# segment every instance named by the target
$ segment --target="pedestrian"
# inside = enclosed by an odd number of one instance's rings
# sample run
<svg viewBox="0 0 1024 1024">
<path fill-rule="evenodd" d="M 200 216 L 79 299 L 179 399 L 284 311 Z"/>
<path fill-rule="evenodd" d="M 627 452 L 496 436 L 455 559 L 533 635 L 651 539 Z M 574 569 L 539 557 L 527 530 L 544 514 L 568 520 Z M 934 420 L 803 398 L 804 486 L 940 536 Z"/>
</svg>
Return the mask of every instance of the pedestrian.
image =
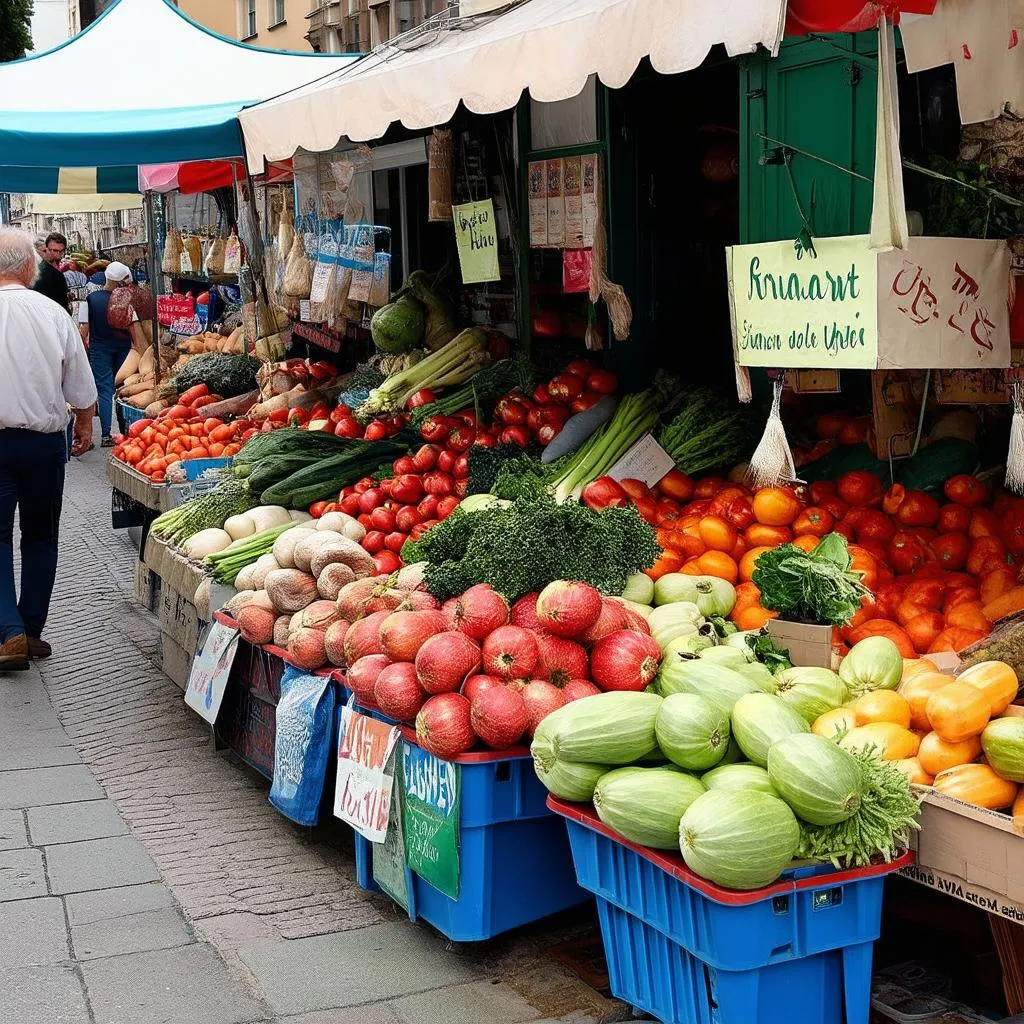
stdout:
<svg viewBox="0 0 1024 1024">
<path fill-rule="evenodd" d="M 69 314 L 31 288 L 37 272 L 36 253 L 31 237 L 16 228 L 0 227 L 0 377 L 8 383 L 0 389 L 0 671 L 26 669 L 31 658 L 49 657 L 52 648 L 42 638 L 57 568 L 59 523 L 66 461 L 65 430 L 69 405 L 74 411 L 74 453 L 79 454 L 90 447 L 96 390 L 81 339 Z M 15 585 L 13 535 L 16 509 L 21 533 L 21 591 L 18 599 Z"/>
<path fill-rule="evenodd" d="M 56 268 L 64 259 L 68 241 L 62 234 L 54 232 L 48 235 L 44 240 L 39 267 L 39 273 L 34 285 L 34 290 L 50 298 L 61 306 L 65 311 L 69 311 L 69 296 L 67 283 L 63 274 Z"/>
<path fill-rule="evenodd" d="M 113 446 L 111 434 L 116 375 L 132 347 L 132 335 L 130 331 L 110 326 L 108 315 L 111 297 L 115 289 L 133 284 L 132 272 L 124 263 L 112 262 L 104 270 L 105 284 L 103 289 L 88 295 L 88 322 L 83 333 L 98 394 L 101 429 L 101 447 Z"/>
</svg>

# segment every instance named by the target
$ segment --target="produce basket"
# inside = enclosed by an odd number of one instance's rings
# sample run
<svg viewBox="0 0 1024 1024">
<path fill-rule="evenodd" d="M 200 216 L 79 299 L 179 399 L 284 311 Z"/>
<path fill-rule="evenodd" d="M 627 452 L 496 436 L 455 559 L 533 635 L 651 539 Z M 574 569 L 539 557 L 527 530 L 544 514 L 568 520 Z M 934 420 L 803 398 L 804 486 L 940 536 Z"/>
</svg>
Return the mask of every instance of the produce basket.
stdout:
<svg viewBox="0 0 1024 1024">
<path fill-rule="evenodd" d="M 892 862 L 849 871 L 798 869 L 769 887 L 747 892 L 721 888 L 691 873 L 680 857 L 631 844 L 601 823 L 589 805 L 572 804 L 549 797 L 547 806 L 566 819 L 579 885 L 595 894 L 613 994 L 671 1024 L 789 1024 L 798 1020 L 823 1024 L 867 1024 L 869 1018 L 872 948 L 880 930 L 884 876 L 913 862 L 911 853 Z"/>
<path fill-rule="evenodd" d="M 411 871 L 407 871 L 410 920 L 423 919 L 453 941 L 481 941 L 577 905 L 590 898 L 577 884 L 563 824 L 546 807 L 546 791 L 533 771 L 532 761 L 524 747 L 513 752 L 467 753 L 452 759 L 460 774 L 459 845 L 460 874 L 458 898 L 454 900 Z M 355 838 L 357 880 L 364 889 L 380 890 L 373 878 L 373 845 L 357 832 Z M 399 753 L 403 744 L 417 747 L 414 731 L 403 725 Z M 361 707 L 364 712 L 385 721 L 389 720 L 376 709 Z M 509 885 L 512 878 L 521 879 L 519 884 Z"/>
<path fill-rule="evenodd" d="M 126 428 L 133 423 L 145 418 L 145 411 L 118 400 L 116 404 L 118 415 L 121 422 Z"/>
</svg>

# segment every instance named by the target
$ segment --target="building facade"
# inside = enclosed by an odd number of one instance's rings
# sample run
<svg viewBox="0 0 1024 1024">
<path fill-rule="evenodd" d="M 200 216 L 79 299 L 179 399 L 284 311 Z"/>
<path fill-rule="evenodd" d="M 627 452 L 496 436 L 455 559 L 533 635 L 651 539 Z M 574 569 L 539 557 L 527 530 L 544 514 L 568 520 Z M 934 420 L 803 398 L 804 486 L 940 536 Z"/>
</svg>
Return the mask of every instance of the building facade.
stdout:
<svg viewBox="0 0 1024 1024">
<path fill-rule="evenodd" d="M 316 5 L 320 0 L 174 0 L 180 10 L 194 20 L 223 36 L 238 39 L 255 46 L 274 49 L 310 52 L 310 43 L 307 39 L 307 18 L 311 5 Z"/>
</svg>

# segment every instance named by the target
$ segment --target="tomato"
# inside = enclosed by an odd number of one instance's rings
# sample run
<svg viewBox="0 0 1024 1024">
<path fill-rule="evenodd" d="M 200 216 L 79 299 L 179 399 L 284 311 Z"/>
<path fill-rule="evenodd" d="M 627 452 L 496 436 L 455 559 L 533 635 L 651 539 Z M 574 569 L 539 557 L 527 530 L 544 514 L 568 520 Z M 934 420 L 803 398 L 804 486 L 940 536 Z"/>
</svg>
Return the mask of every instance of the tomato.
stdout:
<svg viewBox="0 0 1024 1024">
<path fill-rule="evenodd" d="M 836 484 L 838 496 L 850 505 L 855 506 L 868 506 L 877 505 L 882 497 L 883 489 L 881 480 L 876 475 L 866 471 L 857 470 L 847 473 L 840 477 Z"/>
<path fill-rule="evenodd" d="M 554 423 L 544 423 L 537 432 L 537 440 L 541 445 L 546 447 L 560 433 L 562 429 L 561 425 Z"/>
<path fill-rule="evenodd" d="M 694 498 L 699 499 L 711 499 L 721 490 L 727 485 L 727 481 L 722 477 L 716 476 L 710 476 L 701 479 L 695 484 L 694 493 Z"/>
<path fill-rule="evenodd" d="M 656 500 L 652 497 L 648 497 L 640 496 L 632 498 L 632 502 L 643 519 L 649 523 L 654 523 L 656 516 Z"/>
<path fill-rule="evenodd" d="M 343 497 L 340 503 L 341 510 L 351 516 L 357 516 L 360 512 L 360 494 L 352 493 Z"/>
<path fill-rule="evenodd" d="M 487 448 L 491 448 L 496 446 L 498 442 L 494 435 L 489 432 L 478 432 L 474 442 L 474 446 Z"/>
<path fill-rule="evenodd" d="M 540 418 L 541 424 L 564 425 L 570 417 L 570 410 L 564 405 L 557 403 L 553 403 L 543 408 L 540 412 Z"/>
<path fill-rule="evenodd" d="M 694 487 L 693 482 L 689 476 L 677 469 L 673 469 L 657 483 L 656 488 L 660 493 L 681 502 L 689 500 L 693 493 Z"/>
<path fill-rule="evenodd" d="M 865 443 L 869 441 L 872 424 L 871 417 L 859 417 L 849 421 L 842 426 L 836 438 L 841 445 L 852 445 Z"/>
<path fill-rule="evenodd" d="M 725 520 L 716 516 L 708 516 L 701 519 L 698 528 L 699 536 L 707 550 L 731 553 L 735 547 L 738 536 L 735 528 Z"/>
<path fill-rule="evenodd" d="M 917 536 L 904 532 L 897 532 L 888 546 L 888 561 L 896 573 L 900 575 L 910 574 L 920 569 L 928 560 L 928 553 L 923 542 Z"/>
<path fill-rule="evenodd" d="M 455 452 L 448 449 L 444 449 L 439 452 L 436 462 L 436 469 L 443 473 L 451 473 L 458 456 Z"/>
<path fill-rule="evenodd" d="M 531 411 L 522 404 L 509 395 L 499 399 L 494 408 L 494 418 L 507 425 L 522 425 L 526 423 Z"/>
<path fill-rule="evenodd" d="M 416 509 L 422 522 L 436 517 L 439 500 L 437 495 L 428 494 L 417 504 Z"/>
<path fill-rule="evenodd" d="M 618 482 L 627 495 L 634 501 L 638 499 L 652 499 L 652 492 L 642 481 L 632 478 L 628 478 Z"/>
<path fill-rule="evenodd" d="M 941 506 L 935 528 L 941 533 L 966 533 L 969 529 L 971 518 L 971 513 L 969 509 L 961 505 L 953 503 Z"/>
<path fill-rule="evenodd" d="M 822 439 L 832 439 L 837 438 L 850 421 L 849 415 L 842 413 L 825 413 L 817 417 L 815 427 L 817 436 Z"/>
<path fill-rule="evenodd" d="M 440 497 L 452 494 L 454 484 L 454 480 L 451 474 L 444 472 L 436 471 L 426 474 L 423 478 L 423 488 L 427 494 L 435 494 Z"/>
<path fill-rule="evenodd" d="M 383 550 L 373 558 L 379 575 L 389 575 L 401 569 L 404 564 L 398 554 L 389 550 Z"/>
<path fill-rule="evenodd" d="M 960 474 L 947 479 L 944 485 L 944 494 L 949 501 L 968 507 L 977 507 L 985 504 L 988 499 L 988 488 L 975 477 L 967 474 Z"/>
<path fill-rule="evenodd" d="M 1024 555 L 1024 503 L 1018 503 L 1003 516 L 1003 532 L 1008 550 L 1015 556 Z"/>
<path fill-rule="evenodd" d="M 616 375 L 610 371 L 602 370 L 593 370 L 586 379 L 586 386 L 588 390 L 595 392 L 601 395 L 608 395 L 615 394 L 618 389 L 618 380 Z"/>
<path fill-rule="evenodd" d="M 406 408 L 412 410 L 437 401 L 437 396 L 434 391 L 425 388 L 417 391 L 409 398 L 406 404 Z"/>
<path fill-rule="evenodd" d="M 827 510 L 813 506 L 803 510 L 803 511 L 792 524 L 793 531 L 796 536 L 807 535 L 818 537 L 823 537 L 830 532 L 834 524 L 833 518 Z"/>
<path fill-rule="evenodd" d="M 931 527 L 938 521 L 940 509 L 937 501 L 925 492 L 917 490 L 911 490 L 906 492 L 896 512 L 897 521 L 905 526 L 914 527 Z"/>
<path fill-rule="evenodd" d="M 858 509 L 862 513 L 856 524 L 857 539 L 861 542 L 868 541 L 873 541 L 883 544 L 888 544 L 895 534 L 896 528 L 888 517 L 878 509 Z"/>
<path fill-rule="evenodd" d="M 437 518 L 441 520 L 445 519 L 452 514 L 459 503 L 458 497 L 448 495 L 439 499 L 437 506 Z"/>
<path fill-rule="evenodd" d="M 758 523 L 754 523 L 745 530 L 745 538 L 752 547 L 762 546 L 767 547 L 776 547 L 782 544 L 791 542 L 793 538 L 792 530 L 786 526 L 769 526 Z"/>
<path fill-rule="evenodd" d="M 468 457 L 465 453 L 457 458 L 453 468 L 453 476 L 458 480 L 464 480 L 469 478 L 469 472 Z"/>
<path fill-rule="evenodd" d="M 346 438 L 362 438 L 363 434 L 363 427 L 353 416 L 342 416 L 336 423 L 334 431 L 335 436 Z"/>
<path fill-rule="evenodd" d="M 534 389 L 531 396 L 533 401 L 538 405 L 544 406 L 549 404 L 553 400 L 545 383 L 538 383 Z"/>
<path fill-rule="evenodd" d="M 520 426 L 509 426 L 502 430 L 499 436 L 498 440 L 500 444 L 515 445 L 525 448 L 530 442 L 530 437 L 526 429 Z"/>
<path fill-rule="evenodd" d="M 832 515 L 834 520 L 839 521 L 846 515 L 849 510 L 848 504 L 836 496 L 837 497 L 826 498 L 815 502 L 818 506 L 826 510 Z"/>
<path fill-rule="evenodd" d="M 407 539 L 407 533 L 399 531 L 395 531 L 387 534 L 384 540 L 384 545 L 387 550 L 392 552 L 399 553 Z"/>
<path fill-rule="evenodd" d="M 476 436 L 476 431 L 471 427 L 463 424 L 456 427 L 450 431 L 447 442 L 450 449 L 456 452 L 463 452 L 468 450 L 472 445 Z"/>
<path fill-rule="evenodd" d="M 421 437 L 427 442 L 440 443 L 446 441 L 454 424 L 449 417 L 439 416 L 431 416 L 424 421 L 420 428 Z"/>
<path fill-rule="evenodd" d="M 583 503 L 592 509 L 597 510 L 610 506 L 624 506 L 629 504 L 630 500 L 628 495 L 618 482 L 609 476 L 602 476 L 584 486 L 581 496 Z"/>
<path fill-rule="evenodd" d="M 585 392 L 584 394 L 570 403 L 570 409 L 575 415 L 583 412 L 597 404 L 603 396 L 595 392 Z"/>
<path fill-rule="evenodd" d="M 656 581 L 665 575 L 679 571 L 683 562 L 682 556 L 675 551 L 667 550 L 662 553 L 651 567 L 646 570 L 646 573 L 651 579 Z"/>
<path fill-rule="evenodd" d="M 895 619 L 896 611 L 903 598 L 906 587 L 905 583 L 900 581 L 880 583 L 877 587 L 874 594 L 874 598 L 878 613 L 878 617 L 893 620 Z"/>
<path fill-rule="evenodd" d="M 383 503 L 385 496 L 382 490 L 377 487 L 372 487 L 361 492 L 359 500 L 359 506 L 362 513 L 369 514 Z"/>
<path fill-rule="evenodd" d="M 1003 531 L 1008 513 L 1004 514 L 1001 519 L 988 509 L 980 508 L 972 510 L 970 524 L 968 528 L 968 536 L 974 539 L 986 536 L 1001 536 Z"/>
<path fill-rule="evenodd" d="M 370 441 L 374 441 L 386 439 L 389 435 L 389 430 L 387 424 L 377 418 L 368 423 L 363 433 L 363 439 Z"/>
<path fill-rule="evenodd" d="M 941 566 L 945 569 L 953 571 L 960 571 L 966 564 L 971 541 L 962 533 L 948 533 L 940 535 L 930 543 L 931 549 L 936 555 Z"/>
<path fill-rule="evenodd" d="M 392 497 L 402 505 L 414 505 L 421 500 L 424 494 L 424 485 L 423 478 L 413 473 L 406 473 L 394 478 L 391 490 Z"/>
<path fill-rule="evenodd" d="M 378 530 L 370 529 L 364 536 L 360 544 L 369 554 L 374 555 L 383 550 L 385 534 Z"/>
<path fill-rule="evenodd" d="M 873 591 L 878 579 L 878 564 L 875 558 L 867 549 L 855 544 L 849 544 L 848 548 L 851 558 L 851 570 L 860 573 L 861 582 Z"/>
<path fill-rule="evenodd" d="M 551 398 L 557 401 L 570 402 L 580 397 L 585 389 L 585 379 L 571 372 L 567 372 L 554 377 L 548 384 L 547 389 Z"/>
<path fill-rule="evenodd" d="M 790 526 L 801 513 L 801 503 L 792 490 L 782 487 L 773 487 L 760 489 L 753 497 L 753 512 L 758 523 L 770 526 Z"/>
<path fill-rule="evenodd" d="M 931 579 L 915 579 L 908 584 L 904 591 L 904 600 L 920 606 L 926 610 L 939 610 L 942 606 L 944 596 L 948 588 L 946 581 L 938 578 Z"/>
<path fill-rule="evenodd" d="M 722 510 L 721 516 L 739 531 L 744 531 L 754 524 L 755 518 L 751 500 L 744 494 L 739 494 L 730 499 Z"/>
<path fill-rule="evenodd" d="M 966 568 L 968 573 L 976 576 L 982 573 L 990 559 L 1003 560 L 1008 548 L 996 537 L 982 537 L 973 541 L 970 545 L 969 552 L 966 559 Z"/>
</svg>

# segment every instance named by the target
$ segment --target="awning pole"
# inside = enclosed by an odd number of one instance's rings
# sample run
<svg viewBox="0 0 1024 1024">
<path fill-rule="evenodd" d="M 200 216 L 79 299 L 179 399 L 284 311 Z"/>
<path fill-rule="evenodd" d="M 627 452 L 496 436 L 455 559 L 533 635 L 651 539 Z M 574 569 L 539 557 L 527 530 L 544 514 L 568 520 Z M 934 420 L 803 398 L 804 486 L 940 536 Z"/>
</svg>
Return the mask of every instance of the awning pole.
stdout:
<svg viewBox="0 0 1024 1024">
<path fill-rule="evenodd" d="M 148 272 L 153 300 L 152 329 L 152 342 L 155 359 L 155 380 L 158 385 L 161 381 L 162 367 L 159 327 L 157 312 L 157 300 L 161 291 L 157 275 L 159 271 L 156 256 L 156 235 L 153 205 L 153 190 L 147 190 L 144 197 L 146 221 L 148 240 Z"/>
</svg>

